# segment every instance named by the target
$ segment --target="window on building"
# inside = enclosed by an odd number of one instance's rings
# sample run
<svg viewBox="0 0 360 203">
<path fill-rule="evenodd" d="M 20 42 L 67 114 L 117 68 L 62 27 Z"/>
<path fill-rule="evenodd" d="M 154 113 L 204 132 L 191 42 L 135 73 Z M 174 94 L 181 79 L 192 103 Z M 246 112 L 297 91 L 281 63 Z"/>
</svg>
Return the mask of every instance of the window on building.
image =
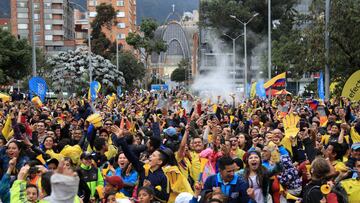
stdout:
<svg viewBox="0 0 360 203">
<path fill-rule="evenodd" d="M 40 4 L 38 3 L 33 3 L 33 6 L 34 10 L 39 10 L 40 8 Z"/>
<path fill-rule="evenodd" d="M 17 8 L 27 8 L 28 5 L 27 2 L 17 2 Z"/>
<path fill-rule="evenodd" d="M 17 17 L 20 18 L 28 18 L 28 13 L 17 13 Z"/>
<path fill-rule="evenodd" d="M 28 24 L 18 24 L 18 29 L 28 29 Z"/>
<path fill-rule="evenodd" d="M 45 35 L 45 40 L 50 41 L 52 41 L 53 40 L 53 36 L 51 35 Z"/>
<path fill-rule="evenodd" d="M 52 29 L 52 25 L 50 24 L 45 24 L 45 30 L 51 30 Z"/>
<path fill-rule="evenodd" d="M 44 18 L 47 19 L 52 19 L 52 14 L 44 14 Z"/>
<path fill-rule="evenodd" d="M 34 24 L 35 32 L 39 32 L 40 30 L 40 24 Z"/>
<path fill-rule="evenodd" d="M 96 6 L 97 5 L 97 1 L 95 0 L 88 0 L 89 2 L 89 6 Z"/>
<path fill-rule="evenodd" d="M 51 3 L 44 3 L 44 9 L 51 9 Z"/>
<path fill-rule="evenodd" d="M 118 39 L 125 39 L 126 37 L 126 35 L 124 34 L 118 34 L 117 37 L 118 35 Z"/>
<path fill-rule="evenodd" d="M 40 14 L 35 13 L 34 16 L 34 20 L 39 20 Z"/>
<path fill-rule="evenodd" d="M 98 12 L 90 12 L 89 15 L 89 17 L 96 17 L 97 13 Z"/>
<path fill-rule="evenodd" d="M 117 17 L 125 17 L 125 12 L 120 11 L 118 12 L 117 13 Z"/>
<path fill-rule="evenodd" d="M 35 35 L 35 41 L 41 41 L 41 36 L 39 35 Z"/>
<path fill-rule="evenodd" d="M 124 1 L 122 0 L 117 0 L 117 1 L 116 5 L 119 6 L 124 6 Z"/>
<path fill-rule="evenodd" d="M 125 23 L 118 23 L 117 26 L 119 28 L 125 28 L 126 27 Z"/>
<path fill-rule="evenodd" d="M 19 37 L 18 35 L 19 39 L 27 39 L 28 37 L 28 35 L 19 35 Z"/>
</svg>

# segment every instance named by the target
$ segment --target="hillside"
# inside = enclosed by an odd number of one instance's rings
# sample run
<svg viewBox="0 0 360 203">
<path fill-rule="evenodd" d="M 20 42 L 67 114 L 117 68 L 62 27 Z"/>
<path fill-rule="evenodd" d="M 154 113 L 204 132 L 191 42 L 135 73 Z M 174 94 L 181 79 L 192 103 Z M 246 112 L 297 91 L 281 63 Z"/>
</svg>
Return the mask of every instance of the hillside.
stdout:
<svg viewBox="0 0 360 203">
<path fill-rule="evenodd" d="M 156 19 L 160 24 L 164 22 L 164 21 L 168 15 L 172 10 L 172 6 L 174 3 L 176 12 L 182 15 L 182 13 L 186 11 L 190 11 L 198 9 L 199 5 L 199 0 L 137 0 L 137 21 L 139 25 L 141 21 L 141 19 L 150 17 Z"/>
</svg>

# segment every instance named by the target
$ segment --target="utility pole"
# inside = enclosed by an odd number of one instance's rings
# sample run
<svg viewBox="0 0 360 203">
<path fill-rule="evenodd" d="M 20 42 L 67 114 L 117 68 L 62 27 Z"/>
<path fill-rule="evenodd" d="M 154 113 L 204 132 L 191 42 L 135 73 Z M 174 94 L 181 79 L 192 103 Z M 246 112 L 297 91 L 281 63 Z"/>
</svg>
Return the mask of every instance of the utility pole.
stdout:
<svg viewBox="0 0 360 203">
<path fill-rule="evenodd" d="M 32 75 L 34 76 L 38 75 L 35 73 L 37 72 L 36 67 L 36 49 L 35 34 L 34 17 L 34 7 L 33 0 L 30 0 L 30 12 L 31 20 L 30 18 L 31 28 L 31 35 L 32 53 Z"/>
<path fill-rule="evenodd" d="M 330 41 L 330 33 L 329 29 L 330 13 L 330 6 L 331 2 L 330 0 L 326 0 L 325 5 L 325 58 L 326 62 L 325 69 L 325 99 L 328 100 L 329 100 L 330 94 L 330 87 L 329 89 L 330 83 L 330 73 L 329 68 L 330 70 L 329 63 L 329 59 Z"/>
</svg>

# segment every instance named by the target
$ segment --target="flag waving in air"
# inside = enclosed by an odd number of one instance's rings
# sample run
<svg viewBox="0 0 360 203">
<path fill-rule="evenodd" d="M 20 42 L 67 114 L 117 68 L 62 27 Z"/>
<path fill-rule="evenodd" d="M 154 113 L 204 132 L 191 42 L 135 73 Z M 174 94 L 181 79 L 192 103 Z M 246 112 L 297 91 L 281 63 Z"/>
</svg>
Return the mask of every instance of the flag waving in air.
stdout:
<svg viewBox="0 0 360 203">
<path fill-rule="evenodd" d="M 89 101 L 94 102 L 97 97 L 97 95 L 101 88 L 101 84 L 99 82 L 95 81 L 94 81 L 90 83 L 90 87 L 89 91 L 88 96 Z"/>
</svg>

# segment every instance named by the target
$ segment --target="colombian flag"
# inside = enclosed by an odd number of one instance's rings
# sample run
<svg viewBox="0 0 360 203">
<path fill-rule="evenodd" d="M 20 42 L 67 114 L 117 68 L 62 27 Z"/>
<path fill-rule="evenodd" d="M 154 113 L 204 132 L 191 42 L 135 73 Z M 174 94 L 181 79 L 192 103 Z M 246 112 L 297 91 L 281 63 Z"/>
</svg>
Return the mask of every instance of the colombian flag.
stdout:
<svg viewBox="0 0 360 203">
<path fill-rule="evenodd" d="M 279 87 L 283 89 L 282 87 L 284 87 L 286 83 L 286 72 L 284 72 L 274 77 L 268 81 L 264 84 L 264 87 L 266 91 L 266 94 L 269 95 L 271 88 L 271 95 L 273 95 L 277 92 L 278 92 L 277 90 Z"/>
<path fill-rule="evenodd" d="M 315 111 L 317 108 L 319 104 L 319 101 L 315 100 L 307 100 L 306 103 L 308 103 L 309 107 L 313 110 Z"/>
</svg>

